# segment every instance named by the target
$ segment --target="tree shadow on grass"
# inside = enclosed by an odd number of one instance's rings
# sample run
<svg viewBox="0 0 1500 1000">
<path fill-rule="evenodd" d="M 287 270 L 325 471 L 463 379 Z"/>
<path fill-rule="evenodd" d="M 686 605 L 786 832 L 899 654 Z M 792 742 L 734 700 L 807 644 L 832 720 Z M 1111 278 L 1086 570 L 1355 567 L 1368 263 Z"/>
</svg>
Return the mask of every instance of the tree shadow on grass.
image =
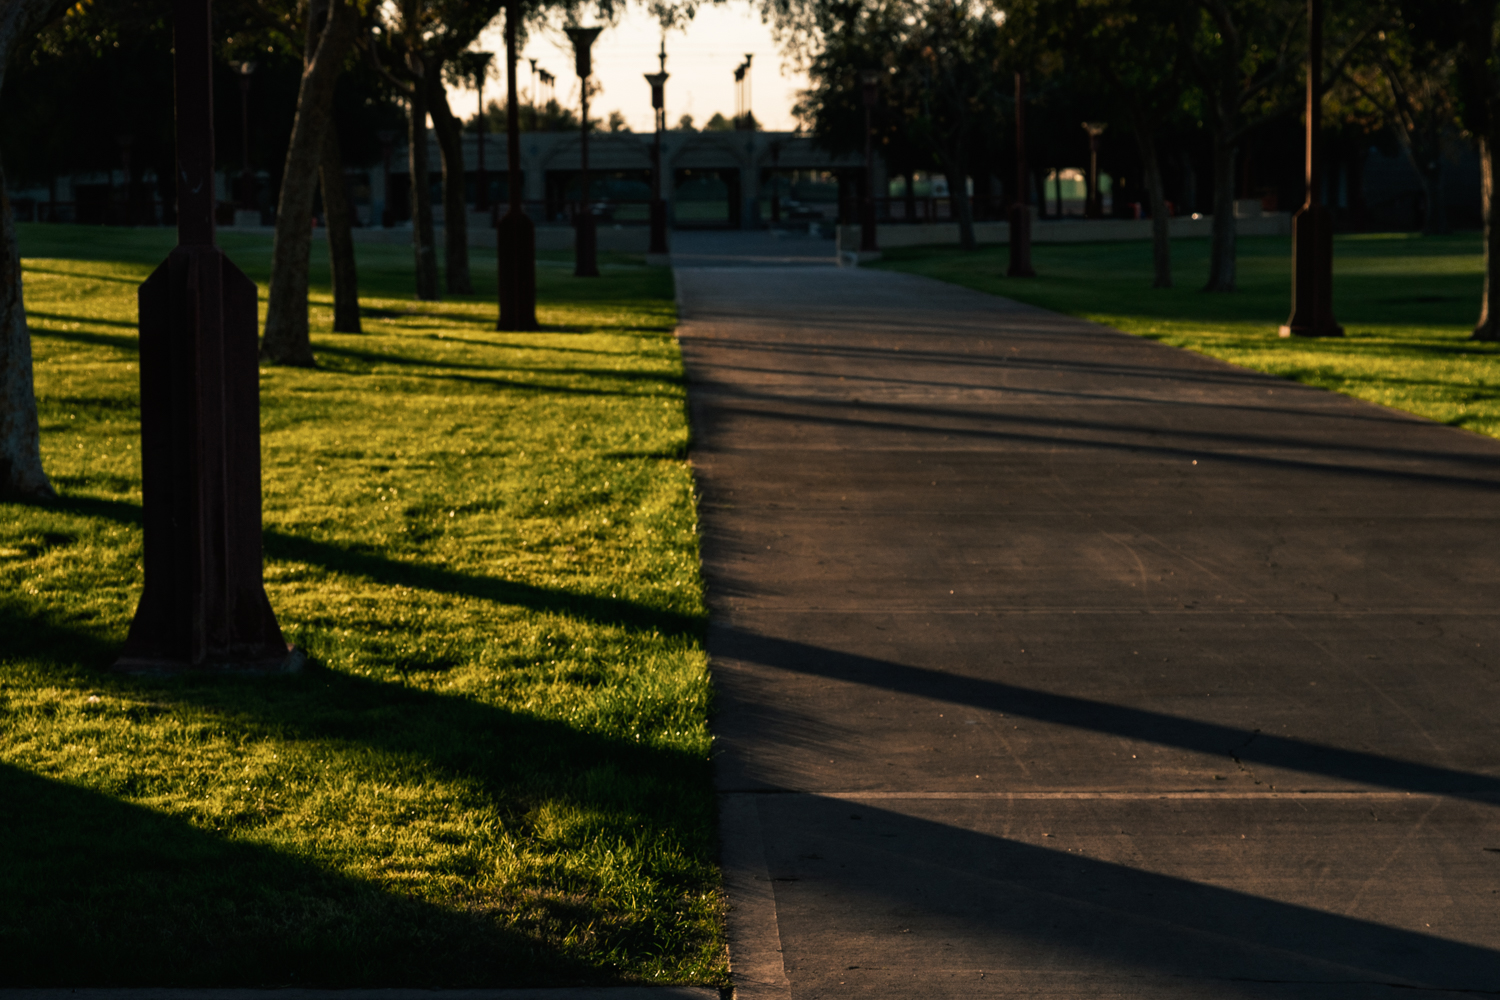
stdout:
<svg viewBox="0 0 1500 1000">
<path fill-rule="evenodd" d="M 481 908 L 442 907 L 256 844 L 224 837 L 189 821 L 0 763 L 0 930 L 0 966 L 5 986 L 429 986 L 448 983 L 562 982 L 600 978 L 596 970 L 503 923 Z"/>
<path fill-rule="evenodd" d="M 462 572 L 435 565 L 395 559 L 376 548 L 345 545 L 267 530 L 263 539 L 264 551 L 269 558 L 312 564 L 332 572 L 361 577 L 383 585 L 405 587 L 523 607 L 531 611 L 558 614 L 600 624 L 672 636 L 702 636 L 707 617 L 650 606 L 627 600 L 575 593 L 500 578 Z M 64 496 L 55 500 L 18 504 L 132 525 L 143 523 L 140 502 L 86 497 Z"/>
<path fill-rule="evenodd" d="M 24 272 L 29 273 L 53 275 L 72 279 L 85 278 L 92 280 L 138 285 L 144 281 L 146 276 L 126 276 L 93 272 L 78 272 L 44 267 L 29 263 L 24 265 Z M 119 263 L 114 256 L 102 256 L 95 258 L 83 258 L 113 263 Z"/>
<path fill-rule="evenodd" d="M 672 949 L 687 958 L 709 946 L 704 926 L 682 918 L 682 902 L 713 890 L 713 812 L 708 761 L 686 750 L 650 746 L 456 695 L 309 666 L 301 676 L 263 678 L 215 676 L 134 677 L 106 671 L 119 646 L 109 629 L 71 621 L 12 601 L 0 601 L 0 632 L 13 637 L 7 656 L 64 697 L 99 694 L 102 712 L 128 702 L 201 720 L 242 744 L 282 741 L 294 755 L 310 750 L 350 768 L 350 779 L 375 767 L 388 780 L 446 779 L 496 813 L 499 832 L 516 837 L 525 854 L 533 836 L 550 836 L 559 855 L 588 851 L 602 838 L 623 865 L 641 859 L 626 889 L 577 860 L 559 877 L 534 869 L 525 884 L 499 884 L 486 871 L 444 871 L 444 879 L 463 886 L 441 904 L 409 895 L 396 887 L 349 877 L 334 865 L 251 842 L 273 817 L 214 812 L 199 820 L 168 815 L 0 764 L 0 943 L 5 985 L 218 986 L 504 986 L 620 983 L 620 968 Z M 533 831 L 532 819 L 543 805 L 582 814 L 568 833 Z M 327 839 L 330 859 L 360 854 L 357 833 L 334 825 Z M 380 821 L 400 825 L 405 814 L 398 810 Z"/>
<path fill-rule="evenodd" d="M 120 327 L 135 330 L 138 326 L 137 321 L 108 319 L 91 316 L 83 316 L 39 311 L 34 309 L 27 309 L 27 318 L 38 318 L 85 324 Z"/>
<path fill-rule="evenodd" d="M 138 337 L 104 333 L 80 331 L 69 331 L 32 327 L 29 332 L 35 336 L 93 345 L 111 347 L 131 353 L 138 353 L 139 347 Z M 92 320 L 76 319 L 81 323 L 92 323 L 97 321 Z M 120 324 L 132 327 L 136 324 Z"/>
<path fill-rule="evenodd" d="M 612 378 L 628 381 L 657 381 L 682 385 L 685 379 L 679 374 L 593 368 L 530 366 L 515 366 L 431 359 L 378 351 L 323 345 L 317 348 L 318 353 L 343 357 L 373 365 L 382 364 L 433 369 L 456 369 L 462 371 L 492 372 L 506 370 L 519 374 L 551 375 Z M 432 373 L 428 377 L 441 378 L 445 377 L 460 378 L 465 376 Z M 446 343 L 447 337 L 438 343 Z"/>
</svg>

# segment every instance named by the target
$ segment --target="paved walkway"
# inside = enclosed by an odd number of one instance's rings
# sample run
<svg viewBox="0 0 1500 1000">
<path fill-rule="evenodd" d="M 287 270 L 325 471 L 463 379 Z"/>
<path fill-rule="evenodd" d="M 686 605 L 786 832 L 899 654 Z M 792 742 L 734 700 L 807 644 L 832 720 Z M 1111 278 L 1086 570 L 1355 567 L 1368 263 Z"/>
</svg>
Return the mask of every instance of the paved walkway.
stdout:
<svg viewBox="0 0 1500 1000">
<path fill-rule="evenodd" d="M 810 235 L 807 231 L 784 230 L 676 230 L 669 235 L 674 267 L 683 268 L 822 266 L 837 266 L 834 240 Z"/>
<path fill-rule="evenodd" d="M 718 711 L 716 725 L 733 966 L 744 997 L 1367 998 L 1500 990 L 1500 443 L 951 286 L 875 270 L 678 268 L 682 339 L 690 373 Z"/>
</svg>

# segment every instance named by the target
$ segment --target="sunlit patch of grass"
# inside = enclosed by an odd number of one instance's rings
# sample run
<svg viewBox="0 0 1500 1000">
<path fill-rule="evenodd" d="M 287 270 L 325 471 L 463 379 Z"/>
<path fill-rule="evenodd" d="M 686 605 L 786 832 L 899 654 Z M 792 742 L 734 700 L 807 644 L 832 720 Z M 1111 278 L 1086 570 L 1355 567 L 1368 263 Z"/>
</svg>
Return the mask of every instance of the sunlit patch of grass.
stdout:
<svg viewBox="0 0 1500 1000">
<path fill-rule="evenodd" d="M 1258 237 L 1239 240 L 1239 292 L 1213 295 L 1200 291 L 1206 274 L 1207 240 L 1180 240 L 1173 243 L 1176 289 L 1152 290 L 1150 243 L 1034 245 L 1038 279 L 1005 279 L 1006 247 L 990 248 L 969 254 L 941 247 L 888 251 L 878 266 L 922 274 L 1079 316 L 1131 333 L 1493 436 L 1500 435 L 1500 345 L 1467 340 L 1477 318 L 1482 279 L 1482 256 L 1479 235 L 1357 234 L 1335 240 L 1334 312 L 1347 331 L 1344 339 L 1279 339 L 1277 329 L 1290 312 L 1290 246 L 1287 238 Z"/>
<path fill-rule="evenodd" d="M 0 962 L 11 985 L 529 985 L 630 982 L 723 984 L 726 978 L 709 775 L 708 686 L 684 388 L 669 273 L 615 257 L 592 283 L 549 265 L 539 273 L 541 333 L 496 333 L 492 253 L 475 255 L 479 296 L 426 304 L 408 298 L 410 250 L 362 246 L 365 334 L 332 335 L 328 289 L 314 285 L 315 368 L 261 371 L 267 591 L 286 631 L 313 659 L 304 675 L 272 679 L 137 679 L 108 673 L 139 596 L 141 555 L 135 288 L 170 246 L 171 233 L 34 226 L 21 233 L 47 467 L 63 497 L 52 505 L 0 504 L 0 889 Z M 265 238 L 229 235 L 226 249 L 261 283 L 270 259 Z"/>
</svg>

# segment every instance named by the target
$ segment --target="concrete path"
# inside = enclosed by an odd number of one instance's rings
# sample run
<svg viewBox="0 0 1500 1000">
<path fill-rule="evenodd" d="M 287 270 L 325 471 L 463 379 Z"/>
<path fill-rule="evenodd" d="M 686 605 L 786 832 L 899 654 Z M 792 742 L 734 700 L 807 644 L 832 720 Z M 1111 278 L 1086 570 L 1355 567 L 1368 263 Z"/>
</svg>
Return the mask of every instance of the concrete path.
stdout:
<svg viewBox="0 0 1500 1000">
<path fill-rule="evenodd" d="M 837 266 L 834 239 L 810 236 L 806 231 L 784 230 L 675 230 L 669 235 L 673 265 L 678 268 L 735 267 Z"/>
<path fill-rule="evenodd" d="M 717 700 L 718 770 L 734 969 L 741 997 L 1358 998 L 1500 992 L 1500 443 L 959 288 L 871 269 L 678 269 L 682 341 L 690 373 Z"/>
<path fill-rule="evenodd" d="M 721 991 L 711 988 L 642 986 L 638 987 L 598 987 L 511 989 L 421 989 L 417 988 L 333 989 L 280 988 L 249 989 L 245 988 L 0 988 L 0 1000 L 719 1000 Z"/>
</svg>

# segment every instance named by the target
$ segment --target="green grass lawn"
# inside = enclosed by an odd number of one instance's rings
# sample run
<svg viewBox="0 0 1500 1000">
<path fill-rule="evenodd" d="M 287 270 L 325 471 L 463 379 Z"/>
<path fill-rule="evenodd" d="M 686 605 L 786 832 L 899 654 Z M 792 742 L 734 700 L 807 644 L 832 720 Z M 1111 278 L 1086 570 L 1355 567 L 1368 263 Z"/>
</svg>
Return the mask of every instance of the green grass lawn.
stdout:
<svg viewBox="0 0 1500 1000">
<path fill-rule="evenodd" d="M 1334 312 L 1348 335 L 1330 340 L 1279 339 L 1277 329 L 1290 313 L 1290 240 L 1286 237 L 1242 238 L 1239 242 L 1239 291 L 1231 294 L 1202 293 L 1207 271 L 1208 240 L 1173 241 L 1175 289 L 1153 290 L 1150 243 L 1038 244 L 1033 249 L 1038 279 L 1006 279 L 1008 247 L 990 247 L 970 254 L 944 247 L 887 251 L 876 266 L 922 274 L 1094 320 L 1131 333 L 1494 436 L 1500 432 L 1500 345 L 1467 340 L 1477 319 L 1482 279 L 1481 241 L 1478 235 L 1362 234 L 1335 239 Z"/>
<path fill-rule="evenodd" d="M 607 256 L 602 279 L 580 282 L 560 259 L 539 268 L 541 333 L 495 333 L 494 252 L 475 253 L 476 297 L 435 303 L 413 302 L 409 248 L 361 247 L 366 334 L 333 336 L 323 247 L 314 245 L 314 369 L 261 371 L 267 591 L 288 637 L 309 651 L 310 668 L 295 677 L 146 679 L 109 673 L 142 586 L 135 289 L 172 245 L 171 232 L 23 225 L 21 236 L 46 466 L 63 498 L 53 505 L 0 504 L 0 980 L 6 985 L 525 985 L 726 982 L 706 720 L 709 697 L 684 387 L 669 272 Z M 264 288 L 270 253 L 267 237 L 228 234 L 225 249 Z"/>
</svg>

